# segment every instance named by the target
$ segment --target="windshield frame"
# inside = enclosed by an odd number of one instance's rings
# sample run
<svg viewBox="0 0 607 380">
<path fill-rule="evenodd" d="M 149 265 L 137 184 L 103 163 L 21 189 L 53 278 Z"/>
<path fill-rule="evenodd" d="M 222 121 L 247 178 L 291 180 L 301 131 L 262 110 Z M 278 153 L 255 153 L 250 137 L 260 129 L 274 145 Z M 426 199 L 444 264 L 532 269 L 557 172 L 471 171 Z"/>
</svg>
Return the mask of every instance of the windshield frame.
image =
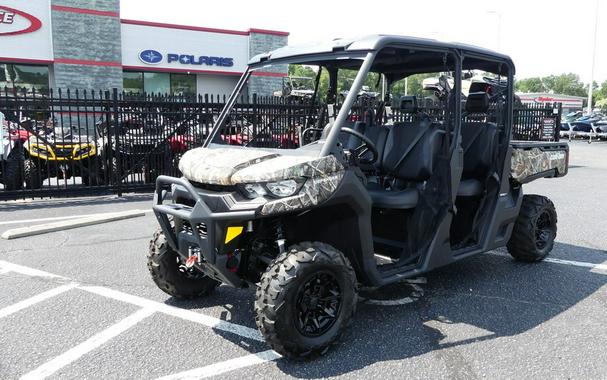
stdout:
<svg viewBox="0 0 607 380">
<path fill-rule="evenodd" d="M 242 75 L 234 88 L 202 146 L 208 148 L 217 137 L 218 133 L 223 127 L 230 113 L 248 80 L 254 73 L 270 66 L 290 64 L 300 64 L 317 65 L 320 67 L 328 67 L 327 63 L 343 61 L 362 61 L 360 67 L 348 94 L 338 114 L 329 134 L 324 141 L 324 145 L 319 155 L 321 157 L 333 153 L 337 153 L 335 149 L 328 149 L 327 146 L 331 141 L 336 142 L 342 126 L 346 120 L 350 109 L 356 100 L 356 95 L 360 90 L 375 58 L 377 51 L 339 51 L 339 52 L 293 56 L 271 60 L 267 60 L 254 64 L 250 64 Z M 363 67 L 367 68 L 363 73 Z"/>
</svg>

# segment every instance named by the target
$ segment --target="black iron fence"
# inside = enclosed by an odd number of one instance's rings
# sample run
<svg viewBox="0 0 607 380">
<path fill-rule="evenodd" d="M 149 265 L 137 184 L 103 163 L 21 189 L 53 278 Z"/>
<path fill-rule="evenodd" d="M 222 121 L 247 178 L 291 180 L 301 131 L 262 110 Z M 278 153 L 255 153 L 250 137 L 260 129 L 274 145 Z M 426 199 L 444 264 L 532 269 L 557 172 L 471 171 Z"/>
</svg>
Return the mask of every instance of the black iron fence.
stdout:
<svg viewBox="0 0 607 380">
<path fill-rule="evenodd" d="M 514 120 L 512 134 L 512 139 L 528 141 L 559 141 L 561 125 L 562 107 L 562 103 L 551 103 L 541 104 L 529 104 L 513 108 Z"/>
<path fill-rule="evenodd" d="M 88 91 L 52 91 L 46 94 L 9 92 L 5 90 L 0 93 L 0 111 L 6 117 L 1 129 L 0 174 L 0 199 L 101 194 L 151 190 L 158 175 L 179 175 L 178 162 L 183 153 L 202 144 L 226 101 L 225 97 L 208 95 L 192 97 L 181 96 L 125 94 L 115 90 L 110 92 Z M 313 104 L 305 100 L 253 96 L 239 99 L 219 137 L 227 144 L 258 147 L 293 148 L 319 137 L 319 133 L 305 133 L 309 129 L 320 131 L 328 122 L 331 111 L 325 105 Z M 528 140 L 545 138 L 550 127 L 550 117 L 555 121 L 553 139 L 557 139 L 561 112 L 545 106 L 515 109 L 514 138 Z M 350 121 L 377 116 L 373 111 L 380 109 L 374 99 L 363 99 L 354 107 Z M 393 118 L 399 120 L 406 116 L 395 111 Z M 427 108 L 427 112 L 438 117 L 437 109 Z"/>
</svg>

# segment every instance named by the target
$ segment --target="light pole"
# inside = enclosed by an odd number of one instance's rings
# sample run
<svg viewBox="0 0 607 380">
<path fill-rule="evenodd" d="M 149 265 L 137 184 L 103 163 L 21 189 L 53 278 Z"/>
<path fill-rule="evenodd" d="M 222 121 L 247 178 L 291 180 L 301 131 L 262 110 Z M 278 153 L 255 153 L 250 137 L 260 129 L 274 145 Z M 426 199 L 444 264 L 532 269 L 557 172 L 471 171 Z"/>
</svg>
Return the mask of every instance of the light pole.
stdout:
<svg viewBox="0 0 607 380">
<path fill-rule="evenodd" d="M 590 82 L 588 92 L 588 99 L 587 112 L 588 114 L 592 113 L 593 88 L 594 80 L 595 61 L 596 53 L 597 34 L 598 26 L 599 2 L 600 1 L 596 0 L 595 13 L 594 33 L 593 40 L 592 54 L 591 69 Z"/>
</svg>

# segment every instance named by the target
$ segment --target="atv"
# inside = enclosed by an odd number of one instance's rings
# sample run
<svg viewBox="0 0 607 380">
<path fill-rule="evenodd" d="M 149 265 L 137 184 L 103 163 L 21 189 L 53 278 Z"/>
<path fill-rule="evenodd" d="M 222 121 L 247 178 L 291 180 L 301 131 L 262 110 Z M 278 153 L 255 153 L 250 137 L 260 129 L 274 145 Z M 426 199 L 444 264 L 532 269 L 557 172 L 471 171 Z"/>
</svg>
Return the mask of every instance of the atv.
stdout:
<svg viewBox="0 0 607 380">
<path fill-rule="evenodd" d="M 287 99 L 299 100 L 303 101 L 309 99 L 313 96 L 314 92 L 313 88 L 314 82 L 314 78 L 310 77 L 292 76 L 282 77 L 282 89 L 277 91 L 273 91 L 273 96 L 286 98 Z"/>
<path fill-rule="evenodd" d="M 20 189 L 22 174 L 22 167 L 24 156 L 22 141 L 19 139 L 20 135 L 13 131 L 10 127 L 11 123 L 6 120 L 3 113 L 0 112 L 0 183 L 4 185 L 4 190 L 8 191 Z"/>
<path fill-rule="evenodd" d="M 148 267 L 155 284 L 170 296 L 188 298 L 208 296 L 219 284 L 256 288 L 254 310 L 257 327 L 273 349 L 288 358 L 312 357 L 323 354 L 337 341 L 356 311 L 358 289 L 381 287 L 499 247 L 505 247 L 517 261 L 539 262 L 551 252 L 557 232 L 557 214 L 553 203 L 542 195 L 524 195 L 523 185 L 538 178 L 564 176 L 568 169 L 569 152 L 567 143 L 512 141 L 514 65 L 508 56 L 468 45 L 448 44 L 431 40 L 394 36 L 371 36 L 359 39 L 340 39 L 312 47 L 289 47 L 253 57 L 202 147 L 186 151 L 179 164 L 183 178 L 161 176 L 157 179 L 153 209 L 160 226 L 149 244 Z M 328 118 L 319 139 L 296 149 L 280 149 L 228 146 L 221 138 L 226 119 L 249 77 L 256 71 L 287 64 L 303 64 L 327 71 L 330 79 L 325 103 L 340 110 L 334 118 Z M 453 90 L 441 97 L 441 111 L 430 115 L 419 107 L 416 97 L 391 94 L 394 84 L 411 75 L 424 73 L 453 78 Z M 362 120 L 351 117 L 360 90 L 370 72 L 381 76 L 385 84 L 375 117 Z M 463 102 L 461 88 L 464 71 L 477 71 L 504 85 L 506 96 L 492 96 L 484 91 L 470 93 Z M 343 103 L 336 106 L 339 70 L 359 70 Z"/>
<path fill-rule="evenodd" d="M 145 183 L 153 183 L 158 176 L 165 170 L 170 167 L 173 155 L 170 138 L 178 135 L 177 130 L 182 131 L 179 127 L 169 128 L 173 124 L 157 109 L 150 110 L 127 107 L 120 110 L 118 124 L 112 118 L 100 119 L 97 124 L 98 144 L 100 150 L 101 160 L 103 164 L 101 170 L 111 176 L 113 183 L 120 182 L 130 175 L 134 175 Z"/>
<path fill-rule="evenodd" d="M 35 121 L 30 119 L 21 121 L 20 127 L 29 132 L 29 136 L 23 145 L 25 152 L 23 166 L 23 179 L 27 189 L 40 189 L 45 179 L 55 177 L 59 179 L 68 179 L 78 176 L 82 177 L 82 183 L 86 185 L 97 185 L 99 181 L 99 172 L 97 156 L 97 147 L 95 138 L 79 131 L 77 126 L 61 127 L 52 119 L 44 121 Z"/>
</svg>

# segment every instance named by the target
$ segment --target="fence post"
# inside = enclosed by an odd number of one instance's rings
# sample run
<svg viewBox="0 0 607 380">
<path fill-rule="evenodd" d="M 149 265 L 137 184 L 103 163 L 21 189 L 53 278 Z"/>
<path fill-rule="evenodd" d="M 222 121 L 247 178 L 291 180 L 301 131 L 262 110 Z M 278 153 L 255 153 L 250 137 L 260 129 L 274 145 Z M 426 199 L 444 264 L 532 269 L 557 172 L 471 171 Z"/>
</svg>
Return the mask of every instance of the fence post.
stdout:
<svg viewBox="0 0 607 380">
<path fill-rule="evenodd" d="M 112 100 L 114 131 L 115 147 L 113 150 L 113 154 L 110 158 L 110 166 L 113 169 L 112 161 L 115 157 L 116 161 L 116 174 L 111 177 L 115 180 L 115 190 L 120 198 L 122 195 L 122 165 L 120 151 L 120 133 L 119 129 L 120 125 L 119 120 L 119 111 L 118 92 L 118 88 L 113 88 L 112 93 Z"/>
<path fill-rule="evenodd" d="M 557 103 L 558 114 L 556 115 L 555 128 L 554 134 L 555 133 L 554 139 L 558 142 L 560 139 L 561 122 L 562 114 L 562 103 Z"/>
</svg>

